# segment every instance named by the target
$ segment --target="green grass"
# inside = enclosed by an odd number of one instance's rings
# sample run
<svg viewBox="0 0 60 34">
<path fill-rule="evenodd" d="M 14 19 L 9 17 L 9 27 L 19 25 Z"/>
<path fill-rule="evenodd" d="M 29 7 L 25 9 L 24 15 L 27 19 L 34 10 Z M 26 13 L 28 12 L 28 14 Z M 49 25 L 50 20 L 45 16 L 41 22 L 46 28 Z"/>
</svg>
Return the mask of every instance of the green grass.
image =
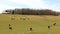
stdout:
<svg viewBox="0 0 60 34">
<path fill-rule="evenodd" d="M 34 15 L 36 16 L 32 15 L 17 15 L 5 14 L 0 14 L 0 34 L 49 34 L 50 31 L 50 34 L 60 34 L 60 16 L 46 16 L 48 15 L 44 16 L 40 16 Z M 48 29 L 49 24 L 50 25 L 53 25 L 53 23 L 56 23 L 56 25 L 51 27 L 51 29 Z M 9 29 L 9 24 L 11 24 L 12 30 Z M 30 29 L 28 28 L 32 27 L 33 30 L 30 32 Z M 13 21 L 12 18 L 15 18 Z M 25 19 L 25 20 L 24 21 L 24 19 Z"/>
</svg>

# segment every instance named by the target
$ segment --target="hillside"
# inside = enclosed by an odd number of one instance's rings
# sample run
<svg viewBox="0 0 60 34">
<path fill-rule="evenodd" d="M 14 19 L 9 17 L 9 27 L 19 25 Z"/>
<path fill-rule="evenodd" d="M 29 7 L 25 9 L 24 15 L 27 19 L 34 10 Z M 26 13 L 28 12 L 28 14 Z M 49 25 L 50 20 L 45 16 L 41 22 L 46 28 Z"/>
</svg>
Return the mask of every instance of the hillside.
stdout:
<svg viewBox="0 0 60 34">
<path fill-rule="evenodd" d="M 53 34 L 60 34 L 60 16 L 50 16 L 44 15 L 46 16 L 42 15 L 44 16 L 40 15 L 41 16 L 35 15 L 17 15 L 13 14 L 15 15 L 7 14 L 0 14 L 0 34 L 50 34 L 48 33 Z M 48 26 L 55 24 L 53 23 L 56 23 L 56 25 L 51 27 L 51 29 L 49 31 Z M 9 29 L 9 24 L 11 24 L 12 30 Z M 32 32 L 31 33 L 29 28 L 32 28 Z"/>
</svg>

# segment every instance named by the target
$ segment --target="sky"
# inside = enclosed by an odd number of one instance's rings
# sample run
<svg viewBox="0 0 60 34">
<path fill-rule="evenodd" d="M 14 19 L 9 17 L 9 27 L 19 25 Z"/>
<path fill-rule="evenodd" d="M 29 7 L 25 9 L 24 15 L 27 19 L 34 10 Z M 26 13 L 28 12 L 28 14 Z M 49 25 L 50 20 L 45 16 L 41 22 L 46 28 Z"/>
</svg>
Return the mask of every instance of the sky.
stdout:
<svg viewBox="0 0 60 34">
<path fill-rule="evenodd" d="M 25 8 L 36 9 L 49 9 L 60 12 L 60 0 L 0 0 L 0 12 L 1 14 L 4 10 L 9 9 L 21 8 Z"/>
</svg>

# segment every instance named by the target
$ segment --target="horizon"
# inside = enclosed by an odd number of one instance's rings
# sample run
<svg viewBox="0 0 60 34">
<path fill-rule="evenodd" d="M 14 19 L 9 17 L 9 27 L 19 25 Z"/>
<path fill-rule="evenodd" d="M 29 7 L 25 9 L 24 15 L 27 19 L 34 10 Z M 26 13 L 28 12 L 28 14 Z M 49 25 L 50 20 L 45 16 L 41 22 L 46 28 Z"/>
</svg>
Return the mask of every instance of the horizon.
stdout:
<svg viewBox="0 0 60 34">
<path fill-rule="evenodd" d="M 20 8 L 18 9 L 23 8 L 37 9 L 50 9 L 55 11 L 60 12 L 60 8 L 59 5 L 60 7 L 59 3 L 60 5 L 60 0 L 0 0 L 0 13 L 3 13 L 1 12 L 7 9 L 11 9 Z"/>
</svg>

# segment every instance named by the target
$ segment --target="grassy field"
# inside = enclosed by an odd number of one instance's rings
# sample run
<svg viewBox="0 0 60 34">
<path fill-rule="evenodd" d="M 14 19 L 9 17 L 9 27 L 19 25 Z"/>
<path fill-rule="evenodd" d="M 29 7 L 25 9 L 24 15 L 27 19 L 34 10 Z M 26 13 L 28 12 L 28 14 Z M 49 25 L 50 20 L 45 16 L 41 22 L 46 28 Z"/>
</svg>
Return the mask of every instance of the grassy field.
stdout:
<svg viewBox="0 0 60 34">
<path fill-rule="evenodd" d="M 0 34 L 60 34 L 60 16 L 40 16 L 34 15 L 36 16 L 32 15 L 13 15 L 7 14 L 9 15 L 5 14 L 0 14 Z M 9 29 L 9 24 L 11 24 L 12 30 Z M 48 30 L 48 26 L 50 26 L 51 25 L 53 26 L 49 29 Z M 56 23 L 56 25 L 54 27 L 53 24 Z M 30 31 L 30 28 L 32 28 L 32 31 Z"/>
</svg>

